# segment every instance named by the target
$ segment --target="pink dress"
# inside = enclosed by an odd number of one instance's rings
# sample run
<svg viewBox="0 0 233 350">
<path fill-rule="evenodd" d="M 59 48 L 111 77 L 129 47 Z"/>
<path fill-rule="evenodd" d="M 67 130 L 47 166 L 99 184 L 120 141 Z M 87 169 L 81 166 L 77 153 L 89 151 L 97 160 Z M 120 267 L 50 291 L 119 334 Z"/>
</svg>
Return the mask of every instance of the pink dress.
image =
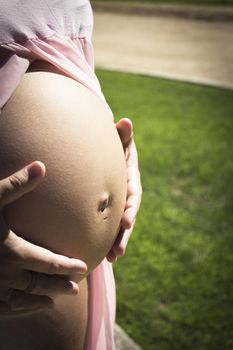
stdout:
<svg viewBox="0 0 233 350">
<path fill-rule="evenodd" d="M 15 0 L 0 0 L 0 109 L 3 107 L 15 89 L 31 63 L 35 60 L 44 60 L 54 65 L 62 72 L 86 86 L 106 103 L 97 78 L 94 72 L 94 62 L 91 38 L 93 23 L 93 17 L 89 0 L 25 0 L 21 1 Z M 88 327 L 85 346 L 86 350 L 114 350 L 113 333 L 113 328 L 115 320 L 115 286 L 112 266 L 105 258 L 100 265 L 92 272 L 88 278 L 89 305 L 88 312 Z"/>
</svg>

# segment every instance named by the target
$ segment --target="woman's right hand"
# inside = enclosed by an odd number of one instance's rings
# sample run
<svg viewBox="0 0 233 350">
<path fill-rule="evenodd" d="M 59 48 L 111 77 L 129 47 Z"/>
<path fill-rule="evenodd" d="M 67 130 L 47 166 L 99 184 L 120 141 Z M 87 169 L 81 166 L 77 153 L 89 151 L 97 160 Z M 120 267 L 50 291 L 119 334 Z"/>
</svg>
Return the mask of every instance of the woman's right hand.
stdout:
<svg viewBox="0 0 233 350">
<path fill-rule="evenodd" d="M 23 239 L 9 229 L 4 221 L 2 210 L 8 203 L 12 202 L 33 189 L 41 182 L 45 174 L 45 167 L 43 163 L 35 161 L 16 173 L 0 181 L 0 316 L 8 315 L 14 315 L 23 312 L 48 307 L 52 307 L 54 295 L 63 294 L 76 295 L 78 292 L 78 285 L 74 282 L 70 280 L 68 276 L 74 274 L 82 274 L 86 272 L 87 268 L 86 264 L 79 260 L 70 258 L 56 254 L 44 248 L 35 245 Z"/>
</svg>

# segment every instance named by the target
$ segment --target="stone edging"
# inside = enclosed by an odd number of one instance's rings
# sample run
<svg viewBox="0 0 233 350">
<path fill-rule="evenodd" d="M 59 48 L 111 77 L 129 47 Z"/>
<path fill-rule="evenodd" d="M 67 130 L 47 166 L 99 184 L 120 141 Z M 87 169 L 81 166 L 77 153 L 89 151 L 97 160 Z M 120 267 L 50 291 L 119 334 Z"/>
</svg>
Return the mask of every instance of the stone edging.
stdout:
<svg viewBox="0 0 233 350">
<path fill-rule="evenodd" d="M 117 3 L 113 2 L 95 1 L 92 4 L 93 10 L 97 12 L 109 12 L 119 14 L 128 14 L 152 16 L 173 17 L 188 19 L 203 20 L 208 21 L 229 22 L 233 22 L 233 6 L 207 6 L 203 5 L 201 6 L 187 5 L 153 4 L 147 3 L 143 4 L 139 3 L 133 3 L 121 2 Z"/>
<path fill-rule="evenodd" d="M 115 324 L 114 329 L 114 336 L 115 346 L 116 350 L 142 350 L 141 347 L 138 346 L 124 331 L 119 325 Z"/>
</svg>

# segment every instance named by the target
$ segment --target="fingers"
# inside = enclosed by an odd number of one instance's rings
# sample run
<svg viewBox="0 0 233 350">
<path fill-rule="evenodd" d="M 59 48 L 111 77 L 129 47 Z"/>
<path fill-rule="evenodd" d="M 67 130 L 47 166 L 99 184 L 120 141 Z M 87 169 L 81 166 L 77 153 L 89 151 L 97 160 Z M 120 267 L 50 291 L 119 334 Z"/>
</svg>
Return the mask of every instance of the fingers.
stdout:
<svg viewBox="0 0 233 350">
<path fill-rule="evenodd" d="M 130 230 L 125 230 L 124 234 L 118 245 L 114 247 L 115 254 L 118 256 L 123 256 L 125 253 L 128 242 L 133 230 L 134 224 L 133 224 Z"/>
<path fill-rule="evenodd" d="M 18 290 L 11 288 L 6 290 L 1 285 L 0 302 L 0 317 L 7 315 L 11 316 L 15 315 L 15 311 L 20 311 L 20 313 L 27 311 L 36 310 L 42 308 L 49 308 L 53 306 L 53 300 L 46 295 L 35 295 L 29 294 L 24 291 Z M 17 275 L 16 278 L 17 280 Z"/>
<path fill-rule="evenodd" d="M 117 257 L 125 254 L 126 247 L 129 239 L 132 233 L 136 218 L 136 216 L 140 206 L 142 193 L 142 189 L 139 170 L 138 165 L 138 158 L 137 151 L 132 135 L 132 124 L 130 120 L 126 118 L 119 121 L 116 125 L 117 129 L 123 145 L 125 151 L 127 174 L 127 198 L 124 212 L 121 221 L 122 226 L 115 242 L 113 246 L 107 256 L 108 261 L 112 262 L 116 261 Z"/>
<path fill-rule="evenodd" d="M 73 295 L 77 295 L 79 289 L 76 283 L 65 278 L 60 276 L 52 276 L 44 274 L 31 271 L 21 271 L 18 277 L 19 278 L 15 278 L 12 288 L 23 291 L 30 294 L 41 295 L 54 296 L 60 294 Z"/>
<path fill-rule="evenodd" d="M 0 181 L 0 206 L 1 208 L 13 201 L 17 199 L 26 193 L 30 191 L 36 187 L 45 175 L 45 167 L 43 163 L 38 161 L 35 161 L 26 167 L 4 179 Z"/>
<path fill-rule="evenodd" d="M 11 316 L 16 312 L 21 314 L 29 311 L 52 306 L 52 301 L 50 297 L 60 294 L 75 295 L 78 293 L 78 285 L 74 282 L 70 280 L 69 275 L 78 274 L 83 274 L 87 271 L 87 267 L 85 263 L 77 259 L 71 259 L 67 257 L 53 253 L 48 250 L 28 242 L 9 231 L 0 246 L 0 316 L 8 315 Z"/>
<path fill-rule="evenodd" d="M 131 192 L 128 195 L 126 203 L 125 210 L 122 217 L 121 222 L 122 226 L 126 229 L 130 229 L 133 224 L 135 220 L 140 206 L 141 200 L 141 190 L 137 188 L 137 191 Z"/>
<path fill-rule="evenodd" d="M 112 263 L 117 261 L 117 257 L 113 249 L 113 246 L 107 255 L 106 258 L 108 261 L 108 262 Z"/>
<path fill-rule="evenodd" d="M 127 152 L 126 163 L 128 169 L 133 167 L 135 170 L 139 171 L 138 166 L 138 159 L 137 150 L 133 139 L 132 138 L 128 144 L 127 148 Z"/>
<path fill-rule="evenodd" d="M 9 268 L 6 264 L 1 267 L 0 276 L 0 301 L 7 301 L 11 290 L 17 290 L 22 291 L 28 294 L 55 296 L 60 294 L 73 295 L 77 295 L 79 289 L 77 283 L 70 281 L 69 276 L 48 275 L 32 271 L 28 271 L 12 268 L 14 267 Z"/>
<path fill-rule="evenodd" d="M 125 118 L 120 120 L 117 124 L 118 131 L 122 141 L 127 145 L 125 150 L 126 152 L 127 181 L 127 199 L 126 204 L 125 211 L 122 218 L 122 226 L 126 229 L 130 229 L 135 219 L 140 206 L 142 191 L 140 176 L 140 173 L 138 167 L 138 159 L 137 150 L 134 142 L 132 138 L 132 124 L 129 119 Z"/>
<path fill-rule="evenodd" d="M 87 267 L 85 263 L 76 259 L 71 259 L 64 256 L 55 254 L 45 249 L 27 242 L 10 231 L 6 238 L 0 246 L 0 315 L 12 315 L 12 311 L 21 313 L 30 310 L 38 309 L 51 306 L 52 302 L 51 297 L 59 294 L 76 295 L 79 289 L 77 284 L 69 279 L 69 275 L 78 274 L 82 274 L 87 271 Z"/>
<path fill-rule="evenodd" d="M 0 237 L 1 242 L 0 247 L 0 315 L 11 315 L 17 313 L 21 313 L 30 310 L 39 309 L 45 307 L 50 307 L 53 303 L 50 297 L 59 294 L 77 295 L 78 291 L 78 285 L 74 282 L 69 280 L 69 275 L 78 274 L 83 274 L 87 271 L 87 267 L 85 263 L 77 259 L 72 259 L 55 253 L 26 241 L 9 230 L 5 223 L 1 211 L 0 213 L 0 224 L 1 228 Z M 36 161 L 12 175 L 0 181 L 0 209 L 9 203 L 17 199 L 24 194 L 32 190 L 38 185 L 45 175 L 45 167 L 43 163 Z"/>
<path fill-rule="evenodd" d="M 28 294 L 24 292 L 15 290 L 12 290 L 11 294 L 7 302 L 0 302 L 0 314 L 2 315 L 7 314 L 11 314 L 12 316 L 12 312 L 22 312 L 35 310 L 43 308 L 49 308 L 53 307 L 53 303 L 52 299 L 47 296 L 33 295 Z"/>
<path fill-rule="evenodd" d="M 8 251 L 8 259 L 13 263 L 17 263 L 20 268 L 26 270 L 30 270 L 47 274 L 52 275 L 63 275 L 80 274 L 84 274 L 87 270 L 87 265 L 83 261 L 76 259 L 66 257 L 52 252 L 47 249 L 35 245 L 27 241 L 22 238 L 17 236 L 11 231 L 4 242 L 6 251 Z"/>
<path fill-rule="evenodd" d="M 117 259 L 117 257 L 123 255 L 121 251 L 118 251 L 118 248 L 121 241 L 124 235 L 125 231 L 126 230 L 122 227 L 121 227 L 116 239 L 111 249 L 106 257 L 109 262 L 115 262 Z"/>
<path fill-rule="evenodd" d="M 86 264 L 81 261 L 55 254 L 43 248 L 35 246 L 19 237 L 10 231 L 7 237 L 1 246 L 0 253 L 1 260 L 0 269 L 0 316 L 8 315 L 11 316 L 17 312 L 21 313 L 23 312 L 52 306 L 52 302 L 51 298 L 59 294 L 74 295 L 78 293 L 79 288 L 77 284 L 69 279 L 68 275 L 77 274 L 82 274 L 86 272 L 87 268 Z M 32 271 L 34 269 L 39 271 Z"/>
<path fill-rule="evenodd" d="M 142 194 L 142 189 L 141 185 L 140 174 L 137 167 L 131 166 L 127 168 L 127 197 L 124 214 L 123 214 L 121 222 L 122 226 L 126 229 L 130 229 L 134 222 L 138 211 L 140 206 Z"/>
<path fill-rule="evenodd" d="M 125 253 L 128 242 L 133 230 L 134 224 L 133 224 L 129 230 L 126 230 L 122 227 L 113 246 L 107 256 L 108 257 L 106 257 L 109 262 L 114 262 L 116 261 L 118 257 L 123 256 Z"/>
</svg>

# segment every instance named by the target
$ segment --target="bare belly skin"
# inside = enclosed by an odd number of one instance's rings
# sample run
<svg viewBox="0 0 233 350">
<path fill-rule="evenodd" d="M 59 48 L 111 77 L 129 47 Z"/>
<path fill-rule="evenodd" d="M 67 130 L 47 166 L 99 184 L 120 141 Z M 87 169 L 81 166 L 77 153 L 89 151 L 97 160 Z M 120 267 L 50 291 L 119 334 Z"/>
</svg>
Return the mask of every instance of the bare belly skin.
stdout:
<svg viewBox="0 0 233 350">
<path fill-rule="evenodd" d="M 108 106 L 86 88 L 72 79 L 53 72 L 40 71 L 26 73 L 19 86 L 0 114 L 0 177 L 1 179 L 35 160 L 39 160 L 45 163 L 47 170 L 46 176 L 41 185 L 36 189 L 7 207 L 5 211 L 5 218 L 12 230 L 28 240 L 67 256 L 83 259 L 87 263 L 90 272 L 106 256 L 116 237 L 124 209 L 126 198 L 126 173 L 123 149 Z"/>
<path fill-rule="evenodd" d="M 45 178 L 38 188 L 6 207 L 4 213 L 5 219 L 12 230 L 28 240 L 58 253 L 84 260 L 88 266 L 88 273 L 101 262 L 112 246 L 117 235 L 126 200 L 126 171 L 124 154 L 120 140 L 114 124 L 112 114 L 107 105 L 86 88 L 72 79 L 59 74 L 48 64 L 39 64 L 39 69 L 25 74 L 20 84 L 0 114 L 0 179 L 9 175 L 35 160 L 43 161 L 47 170 Z M 76 297 L 60 296 L 55 299 L 55 306 L 53 310 L 37 312 L 6 321 L 0 321 L 0 343 L 4 345 L 3 350 L 39 350 L 43 349 L 70 350 L 82 350 L 86 332 L 88 308 L 87 303 L 88 295 L 86 277 L 80 283 L 80 292 Z M 81 279 L 76 277 L 77 283 Z"/>
</svg>

